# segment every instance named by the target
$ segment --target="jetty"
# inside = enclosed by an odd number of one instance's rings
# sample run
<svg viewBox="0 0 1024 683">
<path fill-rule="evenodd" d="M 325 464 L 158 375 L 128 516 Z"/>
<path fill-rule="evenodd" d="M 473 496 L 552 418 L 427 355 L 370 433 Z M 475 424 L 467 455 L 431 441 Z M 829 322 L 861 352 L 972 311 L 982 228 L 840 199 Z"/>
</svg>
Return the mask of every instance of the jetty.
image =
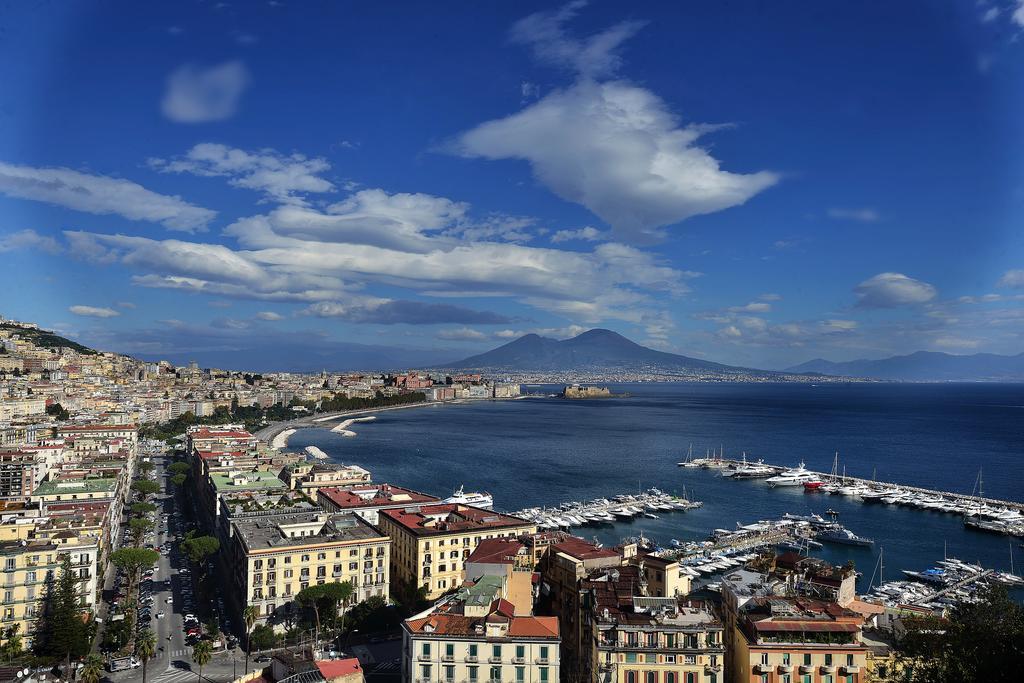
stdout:
<svg viewBox="0 0 1024 683">
<path fill-rule="evenodd" d="M 1024 537 L 1024 502 L 987 497 L 981 494 L 980 477 L 971 493 L 943 491 L 907 484 L 880 481 L 831 472 L 827 473 L 799 468 L 801 475 L 807 479 L 802 488 L 807 492 L 840 495 L 865 503 L 879 503 L 912 507 L 925 510 L 961 515 L 967 527 L 978 531 Z M 747 460 L 717 457 L 686 460 L 681 466 L 720 470 L 725 477 L 736 479 L 769 479 L 793 472 L 798 469 L 758 461 L 754 466 L 762 473 L 759 477 L 730 476 L 729 472 L 750 470 L 753 466 Z"/>
<path fill-rule="evenodd" d="M 608 498 L 600 498 L 587 502 L 570 501 L 551 507 L 531 507 L 509 513 L 514 516 L 534 522 L 539 528 L 548 530 L 563 529 L 593 525 L 613 524 L 618 521 L 628 521 L 638 517 L 657 518 L 662 513 L 682 511 L 700 507 L 703 503 L 688 500 L 653 488 L 634 494 L 621 494 Z"/>
</svg>

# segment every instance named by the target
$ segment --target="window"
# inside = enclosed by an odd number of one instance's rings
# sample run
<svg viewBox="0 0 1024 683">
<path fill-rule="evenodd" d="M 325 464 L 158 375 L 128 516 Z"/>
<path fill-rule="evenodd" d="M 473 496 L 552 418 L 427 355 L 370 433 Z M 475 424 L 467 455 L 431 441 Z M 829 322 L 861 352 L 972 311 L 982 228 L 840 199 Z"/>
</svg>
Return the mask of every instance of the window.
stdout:
<svg viewBox="0 0 1024 683">
<path fill-rule="evenodd" d="M 445 643 L 445 657 L 454 657 L 454 643 Z"/>
<path fill-rule="evenodd" d="M 627 671 L 625 677 L 626 683 L 638 683 L 637 678 L 637 672 L 633 671 Z"/>
<path fill-rule="evenodd" d="M 763 683 L 769 683 L 769 674 L 761 674 L 760 678 L 760 682 Z"/>
<path fill-rule="evenodd" d="M 492 645 L 492 657 L 496 659 L 500 659 L 502 655 L 501 650 L 502 649 L 500 645 Z"/>
<path fill-rule="evenodd" d="M 431 677 L 431 665 L 421 665 L 421 677 L 426 680 L 429 680 Z"/>
<path fill-rule="evenodd" d="M 515 657 L 521 659 L 525 658 L 525 645 L 517 645 L 515 651 Z"/>
<path fill-rule="evenodd" d="M 768 665 L 769 663 L 769 654 L 767 653 L 761 653 L 760 658 L 760 663 L 763 665 Z"/>
<path fill-rule="evenodd" d="M 824 655 L 825 665 L 826 666 L 831 666 L 833 663 L 833 657 L 831 653 L 827 653 Z"/>
<path fill-rule="evenodd" d="M 540 646 L 540 659 L 543 661 L 547 661 L 549 657 L 549 650 L 548 646 Z"/>
<path fill-rule="evenodd" d="M 430 652 L 430 643 L 422 643 L 421 650 L 421 655 L 429 658 Z"/>
<path fill-rule="evenodd" d="M 849 666 L 854 666 L 854 656 L 851 652 L 846 655 L 846 665 Z"/>
<path fill-rule="evenodd" d="M 666 648 L 671 649 L 676 648 L 676 634 L 672 633 L 665 634 Z"/>
<path fill-rule="evenodd" d="M 451 682 L 455 680 L 455 667 L 451 665 L 445 665 L 444 668 L 444 675 L 445 681 Z"/>
<path fill-rule="evenodd" d="M 475 658 L 478 656 L 478 644 L 469 644 L 469 656 Z"/>
<path fill-rule="evenodd" d="M 517 666 L 515 669 L 515 681 L 518 683 L 523 683 L 525 680 L 525 667 L 521 666 Z"/>
<path fill-rule="evenodd" d="M 490 680 L 493 682 L 497 682 L 501 680 L 501 675 L 502 667 L 498 666 L 491 666 L 490 669 Z"/>
<path fill-rule="evenodd" d="M 637 663 L 637 653 L 625 653 L 625 663 Z"/>
<path fill-rule="evenodd" d="M 696 655 L 689 654 L 684 656 L 684 663 L 688 665 L 696 665 Z"/>
<path fill-rule="evenodd" d="M 540 678 L 539 679 L 541 683 L 547 683 L 549 680 L 548 676 L 549 672 L 548 668 L 540 668 L 539 671 Z"/>
<path fill-rule="evenodd" d="M 678 683 L 677 673 L 672 671 L 666 671 L 664 678 L 665 683 Z M 690 683 L 688 676 L 687 683 Z"/>
<path fill-rule="evenodd" d="M 475 683 L 478 679 L 478 667 L 474 666 L 468 667 L 469 679 L 470 682 Z"/>
<path fill-rule="evenodd" d="M 810 653 L 805 653 L 803 656 L 803 665 L 805 666 L 809 666 L 812 664 L 811 657 L 812 657 Z"/>
<path fill-rule="evenodd" d="M 649 671 L 645 673 L 645 683 L 658 683 L 658 677 L 657 672 L 653 671 Z"/>
<path fill-rule="evenodd" d="M 783 653 L 782 656 L 782 664 L 785 665 L 789 665 L 790 663 L 790 653 Z"/>
</svg>

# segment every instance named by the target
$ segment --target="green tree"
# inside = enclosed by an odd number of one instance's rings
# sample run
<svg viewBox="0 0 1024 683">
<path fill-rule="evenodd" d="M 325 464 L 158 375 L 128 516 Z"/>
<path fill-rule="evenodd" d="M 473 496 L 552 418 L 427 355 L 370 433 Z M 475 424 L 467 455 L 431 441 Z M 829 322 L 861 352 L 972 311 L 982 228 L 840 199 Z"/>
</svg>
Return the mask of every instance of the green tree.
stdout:
<svg viewBox="0 0 1024 683">
<path fill-rule="evenodd" d="M 147 677 L 148 662 L 156 655 L 156 638 L 152 630 L 146 629 L 139 634 L 136 638 L 135 647 L 136 654 L 142 662 L 142 682 L 146 683 Z"/>
<path fill-rule="evenodd" d="M 3 644 L 0 648 L 0 653 L 8 663 L 12 662 L 15 658 L 20 657 L 23 652 L 23 644 L 22 637 L 20 633 L 21 624 L 16 623 L 3 630 Z"/>
<path fill-rule="evenodd" d="M 193 646 L 192 655 L 192 659 L 199 667 L 198 676 L 198 680 L 202 680 L 202 670 L 205 665 L 208 664 L 212 656 L 212 644 L 207 640 L 200 640 Z"/>
<path fill-rule="evenodd" d="M 157 493 L 160 489 L 159 483 L 146 479 L 138 479 L 132 485 L 132 490 L 144 497 Z"/>
<path fill-rule="evenodd" d="M 151 567 L 159 560 L 160 554 L 152 549 L 126 547 L 113 552 L 110 557 L 111 562 L 119 569 L 127 574 L 129 578 L 129 595 L 133 594 L 137 586 L 140 571 L 145 567 Z"/>
<path fill-rule="evenodd" d="M 895 668 L 897 679 L 906 683 L 948 683 L 964 681 L 984 681 L 988 683 L 1020 681 L 1020 673 L 1024 668 L 1024 607 L 1012 600 L 1003 586 L 993 586 L 985 592 L 978 603 L 962 603 L 953 608 L 946 619 L 932 618 L 904 619 L 905 632 L 896 643 L 898 664 Z"/>
<path fill-rule="evenodd" d="M 295 596 L 300 605 L 312 609 L 315 615 L 316 643 L 319 644 L 319 634 L 321 627 L 321 618 L 333 619 L 339 605 L 351 598 L 353 588 L 350 582 L 346 581 L 321 584 L 310 586 L 302 590 Z"/>
<path fill-rule="evenodd" d="M 279 638 L 277 634 L 271 626 L 264 624 L 258 624 L 252 630 L 249 639 L 250 645 L 258 650 L 264 650 L 274 647 L 277 643 Z"/>
<path fill-rule="evenodd" d="M 90 643 L 88 624 L 81 618 L 84 611 L 79 594 L 80 580 L 78 575 L 72 567 L 69 556 L 62 557 L 60 577 L 49 584 L 43 600 L 39 627 L 34 642 L 36 654 L 53 661 L 76 659 L 88 653 Z"/>
<path fill-rule="evenodd" d="M 151 521 L 145 518 L 137 517 L 129 520 L 129 527 L 134 537 L 136 547 L 137 546 L 141 546 L 146 532 L 150 530 L 153 525 Z"/>
<path fill-rule="evenodd" d="M 175 486 L 180 487 L 185 484 L 187 479 L 187 475 L 179 473 L 172 476 L 171 481 Z"/>
<path fill-rule="evenodd" d="M 136 502 L 131 505 L 131 510 L 132 514 L 141 517 L 158 510 L 158 506 L 152 503 L 146 502 Z"/>
<path fill-rule="evenodd" d="M 53 403 L 45 408 L 46 414 L 56 417 L 60 421 L 67 421 L 70 417 L 69 412 L 59 403 Z"/>
<path fill-rule="evenodd" d="M 139 463 L 138 468 L 140 472 L 147 474 L 153 471 L 155 467 L 154 463 L 150 461 L 144 461 Z"/>
<path fill-rule="evenodd" d="M 198 565 L 202 565 L 208 557 L 216 553 L 220 547 L 220 542 L 216 537 L 210 536 L 194 536 L 191 531 L 181 543 L 181 549 L 192 562 Z"/>
<path fill-rule="evenodd" d="M 246 630 L 246 646 L 245 671 L 248 672 L 249 659 L 252 647 L 252 631 L 257 621 L 260 612 L 256 606 L 250 605 L 243 610 L 242 615 Z"/>
<path fill-rule="evenodd" d="M 191 471 L 191 467 L 187 462 L 181 461 L 177 461 L 172 463 L 167 467 L 167 471 L 173 474 L 187 474 Z"/>
<path fill-rule="evenodd" d="M 104 674 L 104 661 L 99 655 L 91 654 L 85 659 L 84 665 L 79 674 L 79 680 L 83 683 L 99 683 Z"/>
</svg>

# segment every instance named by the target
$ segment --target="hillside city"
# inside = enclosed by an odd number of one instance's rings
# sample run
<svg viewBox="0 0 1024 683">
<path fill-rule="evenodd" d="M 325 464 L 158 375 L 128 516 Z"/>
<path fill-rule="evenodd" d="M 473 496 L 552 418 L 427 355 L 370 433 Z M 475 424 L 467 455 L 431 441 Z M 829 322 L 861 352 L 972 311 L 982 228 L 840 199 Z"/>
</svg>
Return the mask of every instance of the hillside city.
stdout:
<svg viewBox="0 0 1024 683">
<path fill-rule="evenodd" d="M 3 320 L 0 329 L 0 542 L 5 571 L 0 622 L 0 680 L 328 682 L 390 681 L 547 683 L 589 681 L 640 683 L 855 683 L 890 680 L 902 660 L 892 643 L 908 622 L 934 616 L 924 607 L 885 605 L 856 594 L 856 571 L 788 550 L 751 552 L 714 594 L 697 590 L 677 556 L 655 551 L 641 536 L 610 547 L 523 517 L 490 510 L 490 501 L 463 494 L 445 500 L 410 488 L 401 481 L 376 481 L 371 469 L 332 461 L 314 447 L 295 453 L 286 446 L 289 430 L 351 416 L 441 401 L 510 400 L 522 396 L 517 378 L 435 373 L 323 374 L 249 373 L 149 362 L 84 347 L 29 323 Z M 546 380 L 579 381 L 585 377 L 550 374 Z M 731 537 L 730 543 L 755 545 L 753 537 Z"/>
</svg>

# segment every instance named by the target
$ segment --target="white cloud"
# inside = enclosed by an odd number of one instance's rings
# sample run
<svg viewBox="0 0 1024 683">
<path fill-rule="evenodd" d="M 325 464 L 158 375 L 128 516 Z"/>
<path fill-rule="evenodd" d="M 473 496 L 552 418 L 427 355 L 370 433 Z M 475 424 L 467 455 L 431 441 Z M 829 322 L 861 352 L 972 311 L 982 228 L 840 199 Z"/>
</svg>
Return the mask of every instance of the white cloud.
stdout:
<svg viewBox="0 0 1024 683">
<path fill-rule="evenodd" d="M 281 202 L 299 201 L 301 195 L 307 193 L 323 193 L 333 191 L 335 186 L 318 174 L 330 169 L 330 164 L 324 158 L 311 158 L 295 153 L 287 155 L 268 149 L 251 152 L 214 143 L 201 143 L 196 145 L 183 156 L 170 159 L 152 158 L 148 162 L 151 167 L 163 173 L 186 173 L 206 177 L 226 177 L 232 186 L 254 190 L 264 193 L 268 198 Z"/>
<path fill-rule="evenodd" d="M 110 308 L 89 306 L 87 305 L 71 305 L 68 310 L 73 314 L 82 316 L 102 318 L 109 318 L 119 316 L 119 312 Z"/>
<path fill-rule="evenodd" d="M 936 347 L 946 349 L 976 349 L 980 344 L 979 340 L 956 337 L 939 337 L 934 340 L 933 345 Z"/>
<path fill-rule="evenodd" d="M 888 308 L 925 303 L 933 299 L 938 292 L 932 285 L 912 278 L 900 273 L 886 272 L 874 276 L 856 286 L 854 290 L 858 298 L 857 306 L 868 308 Z"/>
<path fill-rule="evenodd" d="M 772 311 L 772 306 L 770 303 L 763 301 L 758 302 L 751 302 L 745 305 L 729 307 L 727 310 L 732 313 L 764 313 Z"/>
<path fill-rule="evenodd" d="M 610 238 L 609 234 L 591 226 L 587 226 L 580 229 L 574 230 L 560 230 L 555 232 L 550 238 L 551 243 L 558 243 L 575 240 L 588 241 L 592 242 L 605 240 Z"/>
<path fill-rule="evenodd" d="M 875 209 L 869 208 L 832 208 L 827 210 L 827 215 L 831 218 L 841 220 L 847 220 L 861 222 L 876 222 L 880 219 L 880 215 Z"/>
<path fill-rule="evenodd" d="M 997 284 L 998 287 L 1009 288 L 1024 288 L 1024 269 L 1016 269 L 1012 270 L 1008 270 L 1000 279 Z"/>
<path fill-rule="evenodd" d="M 584 39 L 572 38 L 564 29 L 563 25 L 575 17 L 579 10 L 586 6 L 586 1 L 576 0 L 563 6 L 558 10 L 537 12 L 515 23 L 510 32 L 511 41 L 529 46 L 539 61 L 567 69 L 584 77 L 599 77 L 611 75 L 620 67 L 621 59 L 615 52 L 618 47 L 644 26 L 646 22 L 636 21 L 624 21 Z"/>
<path fill-rule="evenodd" d="M 774 173 L 737 174 L 726 171 L 697 141 L 710 128 L 696 125 L 681 127 L 663 101 L 647 90 L 622 82 L 580 81 L 567 89 L 555 91 L 514 115 L 482 124 L 459 136 L 452 149 L 463 156 L 491 159 L 525 159 L 531 164 L 535 176 L 558 196 L 586 207 L 622 234 L 633 237 L 658 236 L 660 228 L 696 215 L 711 213 L 743 203 L 778 180 Z"/>
<path fill-rule="evenodd" d="M 277 321 L 281 320 L 285 317 L 273 311 L 261 311 L 256 314 L 256 317 L 261 320 L 268 321 Z"/>
<path fill-rule="evenodd" d="M 463 328 L 440 330 L 436 336 L 438 339 L 450 341 L 481 341 L 485 340 L 489 337 L 482 332 L 471 328 L 463 327 Z"/>
<path fill-rule="evenodd" d="M 777 301 L 782 299 L 781 295 L 774 293 L 765 293 L 758 296 L 758 299 L 764 301 Z"/>
<path fill-rule="evenodd" d="M 61 253 L 61 247 L 54 238 L 42 235 L 31 229 L 27 229 L 6 234 L 0 234 L 0 253 L 23 249 L 38 249 L 52 254 Z"/>
<path fill-rule="evenodd" d="M 116 307 L 127 309 L 136 309 L 137 307 L 135 303 L 128 301 L 121 301 L 116 303 Z"/>
<path fill-rule="evenodd" d="M 494 332 L 492 336 L 496 339 L 501 340 L 513 340 L 528 334 L 536 334 L 540 336 L 558 339 L 565 339 L 574 337 L 587 331 L 591 328 L 585 326 L 575 325 L 553 328 L 532 328 L 520 330 L 504 329 Z"/>
<path fill-rule="evenodd" d="M 1019 27 L 1024 28 L 1024 0 L 1016 0 L 1016 5 L 1011 16 L 1013 22 Z"/>
<path fill-rule="evenodd" d="M 224 120 L 232 117 L 236 112 L 239 100 L 251 80 L 249 72 L 241 61 L 230 61 L 219 65 L 207 68 L 191 64 L 180 67 L 169 76 L 161 107 L 165 116 L 173 121 L 181 123 L 198 123 Z"/>
<path fill-rule="evenodd" d="M 195 206 L 176 196 L 161 195 L 128 180 L 84 173 L 65 168 L 41 168 L 0 163 L 0 192 L 9 196 L 49 203 L 84 212 L 102 215 L 118 215 L 131 220 L 144 220 L 159 223 L 170 229 L 187 232 L 203 230 L 216 215 L 215 211 Z"/>
</svg>

